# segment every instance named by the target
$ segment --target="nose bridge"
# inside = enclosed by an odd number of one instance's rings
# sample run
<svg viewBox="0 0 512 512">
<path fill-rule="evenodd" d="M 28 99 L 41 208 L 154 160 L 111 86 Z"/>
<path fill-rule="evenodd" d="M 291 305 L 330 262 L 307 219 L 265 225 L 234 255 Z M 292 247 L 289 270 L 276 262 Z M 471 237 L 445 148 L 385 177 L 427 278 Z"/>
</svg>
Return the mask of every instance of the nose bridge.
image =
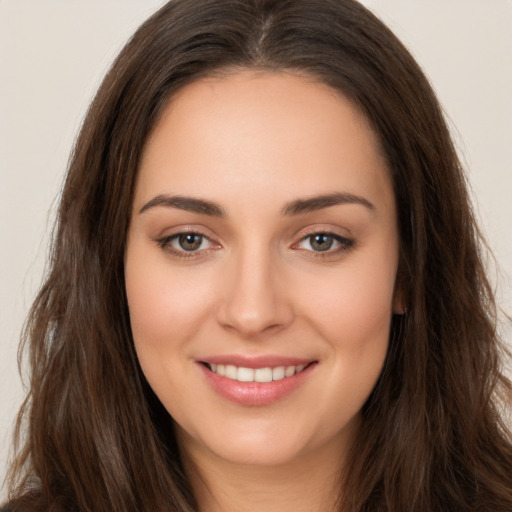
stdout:
<svg viewBox="0 0 512 512">
<path fill-rule="evenodd" d="M 243 336 L 252 336 L 272 328 L 284 327 L 291 320 L 291 307 L 287 302 L 283 293 L 283 288 L 276 263 L 276 256 L 267 246 L 253 242 L 234 251 L 230 267 L 229 277 L 226 276 L 228 285 L 223 298 L 219 319 L 223 325 L 234 329 Z"/>
</svg>

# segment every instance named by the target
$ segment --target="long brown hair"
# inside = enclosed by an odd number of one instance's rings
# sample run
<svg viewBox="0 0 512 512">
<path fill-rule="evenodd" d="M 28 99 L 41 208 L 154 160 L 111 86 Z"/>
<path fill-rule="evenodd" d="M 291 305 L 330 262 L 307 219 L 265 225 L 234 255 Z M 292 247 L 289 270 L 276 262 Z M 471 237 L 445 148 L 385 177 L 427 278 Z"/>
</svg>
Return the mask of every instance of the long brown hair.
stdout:
<svg viewBox="0 0 512 512">
<path fill-rule="evenodd" d="M 18 418 L 16 441 L 19 450 L 10 470 L 12 510 L 93 511 L 194 511 L 197 507 L 183 470 L 170 419 L 143 376 L 133 347 L 124 284 L 123 261 L 135 180 L 142 149 L 164 106 L 178 89 L 200 77 L 225 69 L 298 70 L 342 92 L 365 114 L 377 134 L 391 170 L 398 212 L 401 247 L 399 281 L 407 301 L 408 315 L 393 319 L 387 360 L 376 387 L 363 409 L 363 422 L 342 479 L 340 511 L 512 511 L 512 436 L 499 412 L 510 405 L 511 385 L 499 370 L 504 350 L 496 330 L 496 306 L 482 263 L 482 241 L 471 210 L 464 177 L 438 102 L 423 72 L 391 31 L 355 0 L 173 0 L 163 7 L 141 26 L 118 57 L 103 82 L 89 110 L 74 149 L 61 199 L 48 276 L 31 310 L 24 335 L 31 362 L 31 390 Z"/>
</svg>

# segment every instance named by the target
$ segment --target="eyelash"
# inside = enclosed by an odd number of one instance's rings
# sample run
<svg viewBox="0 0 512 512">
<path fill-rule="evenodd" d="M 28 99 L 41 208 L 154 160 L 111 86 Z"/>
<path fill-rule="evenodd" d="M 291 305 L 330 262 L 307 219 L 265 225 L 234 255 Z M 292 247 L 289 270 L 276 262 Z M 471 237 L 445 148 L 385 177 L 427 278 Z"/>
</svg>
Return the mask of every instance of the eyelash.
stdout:
<svg viewBox="0 0 512 512">
<path fill-rule="evenodd" d="M 159 239 L 156 240 L 157 244 L 163 249 L 169 252 L 174 256 L 178 258 L 183 259 L 196 258 L 201 256 L 206 249 L 191 251 L 181 250 L 177 249 L 172 246 L 172 242 L 180 237 L 193 235 L 194 236 L 201 237 L 201 246 L 204 239 L 212 243 L 213 243 L 210 238 L 203 234 L 199 232 L 191 231 L 183 231 L 170 236 Z"/>
<path fill-rule="evenodd" d="M 355 247 L 355 241 L 331 232 L 325 231 L 313 231 L 302 236 L 299 242 L 292 247 L 299 245 L 315 236 L 322 235 L 333 239 L 340 246 L 333 250 L 330 248 L 324 251 L 317 251 L 306 249 L 296 249 L 308 252 L 310 257 L 319 258 L 327 258 L 344 252 L 348 252 Z M 181 249 L 177 249 L 172 246 L 172 242 L 183 236 L 194 236 L 201 237 L 201 246 L 204 240 L 214 243 L 209 237 L 199 232 L 191 231 L 183 231 L 154 241 L 163 249 L 169 252 L 174 256 L 181 259 L 197 258 L 201 256 L 207 249 L 188 251 Z"/>
<path fill-rule="evenodd" d="M 315 236 L 322 235 L 333 239 L 333 240 L 340 245 L 334 249 L 329 249 L 325 251 L 317 251 L 305 249 L 301 249 L 309 253 L 308 256 L 316 258 L 328 258 L 343 253 L 348 252 L 355 247 L 355 241 L 332 232 L 319 230 L 310 232 L 301 237 L 300 241 L 293 246 L 296 246 L 309 239 L 311 239 Z"/>
</svg>

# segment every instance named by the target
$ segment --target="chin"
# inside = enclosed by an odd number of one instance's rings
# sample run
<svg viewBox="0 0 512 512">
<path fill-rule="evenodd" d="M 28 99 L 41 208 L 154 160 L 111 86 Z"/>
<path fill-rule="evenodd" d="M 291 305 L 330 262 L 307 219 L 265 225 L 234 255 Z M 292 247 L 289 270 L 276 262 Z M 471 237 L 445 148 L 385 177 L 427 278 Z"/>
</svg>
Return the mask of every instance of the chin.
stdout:
<svg viewBox="0 0 512 512">
<path fill-rule="evenodd" d="M 176 430 L 181 447 L 188 446 L 186 451 L 193 459 L 197 455 L 207 453 L 216 460 L 235 465 L 262 467 L 275 467 L 300 463 L 319 451 L 331 455 L 338 453 L 339 458 L 345 451 L 348 443 L 352 438 L 356 425 L 359 423 L 355 417 L 346 427 L 335 433 L 326 431 L 321 433 L 318 427 L 311 425 L 309 429 L 303 427 L 294 430 L 294 425 L 286 421 L 280 421 L 276 424 L 271 422 L 241 422 L 231 429 L 228 423 L 204 433 L 195 432 L 192 436 L 179 426 Z"/>
</svg>

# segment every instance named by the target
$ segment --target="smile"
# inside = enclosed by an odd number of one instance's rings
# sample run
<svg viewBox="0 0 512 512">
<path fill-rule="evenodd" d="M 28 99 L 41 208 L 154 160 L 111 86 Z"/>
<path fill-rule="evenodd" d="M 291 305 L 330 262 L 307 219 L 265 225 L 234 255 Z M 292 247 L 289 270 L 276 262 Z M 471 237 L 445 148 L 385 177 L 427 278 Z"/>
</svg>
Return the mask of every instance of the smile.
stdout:
<svg viewBox="0 0 512 512">
<path fill-rule="evenodd" d="M 226 378 L 240 382 L 251 382 L 266 383 L 280 380 L 291 377 L 303 371 L 308 366 L 304 364 L 293 366 L 295 365 L 257 368 L 250 368 L 239 366 L 210 363 L 206 363 L 210 371 Z"/>
<path fill-rule="evenodd" d="M 246 406 L 261 406 L 270 404 L 284 398 L 308 381 L 318 365 L 318 361 L 292 358 L 272 357 L 247 358 L 235 356 L 214 356 L 196 362 L 210 388 L 225 399 Z"/>
</svg>

